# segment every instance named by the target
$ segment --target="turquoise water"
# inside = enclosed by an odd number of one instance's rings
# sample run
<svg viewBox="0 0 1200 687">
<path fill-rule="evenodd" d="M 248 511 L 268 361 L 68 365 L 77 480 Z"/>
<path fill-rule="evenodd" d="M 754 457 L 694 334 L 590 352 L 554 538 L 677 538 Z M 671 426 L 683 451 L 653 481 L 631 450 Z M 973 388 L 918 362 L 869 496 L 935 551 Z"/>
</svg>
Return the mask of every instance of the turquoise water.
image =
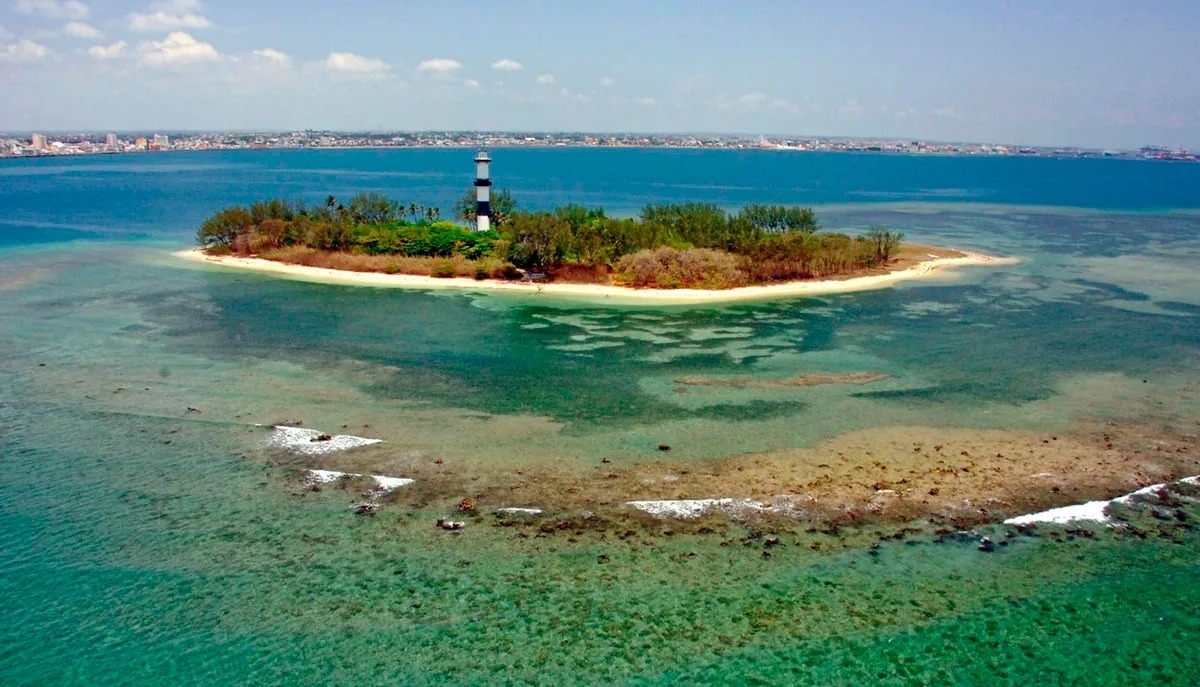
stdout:
<svg viewBox="0 0 1200 687">
<path fill-rule="evenodd" d="M 853 432 L 896 434 L 970 429 L 1072 432 L 1090 421 L 1196 445 L 1200 338 L 1200 166 L 1097 160 L 934 158 L 715 151 L 494 150 L 496 182 L 532 207 L 590 201 L 624 213 L 658 201 L 813 202 L 826 226 L 851 230 L 882 222 L 922 242 L 1018 256 L 1020 264 L 967 270 L 878 292 L 703 308 L 612 306 L 528 296 L 398 291 L 302 283 L 181 263 L 168 253 L 188 246 L 196 221 L 221 205 L 280 194 L 312 201 L 367 189 L 447 206 L 470 184 L 470 150 L 245 152 L 8 161 L 0 172 L 0 684 L 1047 684 L 1191 684 L 1197 664 L 1199 564 L 1195 503 L 1179 503 L 1180 519 L 1077 535 L 1019 537 L 992 555 L 923 530 L 868 548 L 900 523 L 825 534 L 802 522 L 769 525 L 784 541 L 767 556 L 751 525 L 706 520 L 707 528 L 639 519 L 601 503 L 590 520 L 573 504 L 549 515 L 572 526 L 541 531 L 542 520 L 508 526 L 486 511 L 456 535 L 432 527 L 462 495 L 483 494 L 482 509 L 553 498 L 530 483 L 501 503 L 493 497 L 529 469 L 580 481 L 604 458 L 616 468 L 664 461 L 677 470 L 732 456 L 792 451 Z M 387 498 L 375 518 L 349 515 L 353 490 L 305 488 L 298 471 L 310 466 L 422 478 Z M 323 430 L 383 438 L 383 444 L 315 459 L 263 448 L 264 424 L 293 419 Z M 868 370 L 891 375 L 879 384 L 798 388 L 678 387 L 682 377 L 771 379 Z"/>
</svg>

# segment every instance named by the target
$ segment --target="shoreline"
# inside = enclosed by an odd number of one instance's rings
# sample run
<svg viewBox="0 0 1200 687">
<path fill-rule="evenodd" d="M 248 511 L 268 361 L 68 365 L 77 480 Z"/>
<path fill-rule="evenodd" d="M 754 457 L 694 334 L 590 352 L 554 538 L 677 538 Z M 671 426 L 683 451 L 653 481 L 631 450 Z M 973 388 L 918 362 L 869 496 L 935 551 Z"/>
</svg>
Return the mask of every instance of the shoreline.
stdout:
<svg viewBox="0 0 1200 687">
<path fill-rule="evenodd" d="M 173 256 L 193 262 L 266 273 L 297 280 L 333 284 L 389 288 L 448 289 L 554 296 L 673 305 L 729 302 L 848 293 L 887 288 L 899 282 L 930 277 L 943 268 L 983 265 L 1011 265 L 1020 261 L 1015 258 L 1003 258 L 962 251 L 960 257 L 941 257 L 929 252 L 929 259 L 907 268 L 885 273 L 846 278 L 788 282 L 779 284 L 749 286 L 722 290 L 672 289 L 642 289 L 620 286 L 589 284 L 515 282 L 461 278 L 441 278 L 419 275 L 355 272 L 283 263 L 261 258 L 209 255 L 196 248 L 174 252 Z"/>
</svg>

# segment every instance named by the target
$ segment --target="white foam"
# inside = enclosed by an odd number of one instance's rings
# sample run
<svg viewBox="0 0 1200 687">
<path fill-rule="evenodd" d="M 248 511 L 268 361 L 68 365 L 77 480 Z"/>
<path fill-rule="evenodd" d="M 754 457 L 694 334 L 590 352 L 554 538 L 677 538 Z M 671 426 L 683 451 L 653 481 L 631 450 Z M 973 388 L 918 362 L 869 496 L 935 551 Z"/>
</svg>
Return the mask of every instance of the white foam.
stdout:
<svg viewBox="0 0 1200 687">
<path fill-rule="evenodd" d="M 309 484 L 316 484 L 332 482 L 345 477 L 360 477 L 360 474 L 318 469 L 309 469 L 306 474 L 305 482 Z"/>
<path fill-rule="evenodd" d="M 305 484 L 320 484 L 336 481 L 344 477 L 357 478 L 363 476 L 358 473 L 351 473 L 328 470 L 312 469 L 306 471 Z M 380 495 L 388 493 L 394 489 L 414 483 L 414 479 L 377 475 L 370 475 L 377 484 L 373 491 Z"/>
<path fill-rule="evenodd" d="M 746 498 L 726 498 L 637 501 L 626 502 L 628 506 L 661 518 L 694 519 L 710 513 L 719 511 L 735 517 L 755 512 L 787 513 L 793 510 L 795 497 L 782 496 L 770 501 L 764 502 Z"/>
<path fill-rule="evenodd" d="M 1112 501 L 1091 501 L 1086 503 L 1047 510 L 1042 512 L 1015 517 L 1004 520 L 1005 524 L 1016 525 L 1038 523 L 1055 523 L 1062 524 L 1079 521 L 1107 522 L 1110 518 L 1105 511 Z"/>
<path fill-rule="evenodd" d="M 1098 501 L 1052 509 L 1038 513 L 1019 516 L 1004 520 L 1004 524 L 1056 523 L 1060 524 L 1089 521 L 1103 523 L 1111 520 L 1107 510 L 1112 503 L 1127 504 L 1135 497 L 1155 494 L 1168 487 L 1168 484 L 1155 484 L 1110 500 Z M 1196 484 L 1200 481 L 1200 476 L 1181 478 L 1178 483 Z"/>
<path fill-rule="evenodd" d="M 694 519 L 710 512 L 725 504 L 732 502 L 732 499 L 689 499 L 687 500 L 630 501 L 627 505 L 660 518 L 675 517 L 686 519 Z"/>
<path fill-rule="evenodd" d="M 543 513 L 543 510 L 538 508 L 522 507 L 504 507 L 496 510 L 497 513 L 502 514 L 525 515 L 538 515 Z"/>
<path fill-rule="evenodd" d="M 323 433 L 313 429 L 285 426 L 275 426 L 270 436 L 265 440 L 264 444 L 297 453 L 308 455 L 319 455 L 383 442 L 382 440 L 346 435 L 337 435 L 325 440 L 319 440 Z"/>
<path fill-rule="evenodd" d="M 377 490 L 386 493 L 403 486 L 406 486 L 415 482 L 415 480 L 410 478 L 391 477 L 378 475 L 372 475 L 378 486 Z"/>
<path fill-rule="evenodd" d="M 1112 503 L 1120 503 L 1124 504 L 1129 502 L 1133 497 L 1152 494 L 1156 494 L 1168 486 L 1165 484 L 1155 484 L 1113 499 Z"/>
</svg>

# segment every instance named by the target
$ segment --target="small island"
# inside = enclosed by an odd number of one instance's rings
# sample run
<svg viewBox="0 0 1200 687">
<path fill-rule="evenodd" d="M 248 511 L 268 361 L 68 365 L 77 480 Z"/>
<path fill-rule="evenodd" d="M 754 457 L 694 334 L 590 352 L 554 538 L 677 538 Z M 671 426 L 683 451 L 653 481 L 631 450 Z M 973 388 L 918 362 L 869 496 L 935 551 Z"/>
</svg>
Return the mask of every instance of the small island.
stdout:
<svg viewBox="0 0 1200 687">
<path fill-rule="evenodd" d="M 610 217 L 603 208 L 566 205 L 551 210 L 521 211 L 511 193 L 504 190 L 481 201 L 472 190 L 455 203 L 455 221 L 443 218 L 440 208 L 397 201 L 377 193 L 361 193 L 342 203 L 332 196 L 314 207 L 279 199 L 222 209 L 206 220 L 197 232 L 198 249 L 177 254 L 184 257 L 320 281 L 381 286 L 484 288 L 681 302 L 718 301 L 865 290 L 929 274 L 940 266 L 997 263 L 996 258 L 946 249 L 901 244 L 902 232 L 876 226 L 859 236 L 822 230 L 811 207 L 750 204 L 734 214 L 712 203 L 648 204 L 637 217 Z M 482 206 L 487 216 L 476 216 Z"/>
</svg>

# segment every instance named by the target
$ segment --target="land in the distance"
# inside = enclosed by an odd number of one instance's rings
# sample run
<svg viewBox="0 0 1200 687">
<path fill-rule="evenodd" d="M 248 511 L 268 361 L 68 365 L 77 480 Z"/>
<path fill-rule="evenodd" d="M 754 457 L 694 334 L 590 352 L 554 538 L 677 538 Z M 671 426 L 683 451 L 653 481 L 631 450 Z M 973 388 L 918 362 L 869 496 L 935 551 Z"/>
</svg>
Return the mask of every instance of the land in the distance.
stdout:
<svg viewBox="0 0 1200 687">
<path fill-rule="evenodd" d="M 391 131 L 361 132 L 307 130 L 278 132 L 214 132 L 176 131 L 104 133 L 98 132 L 63 133 L 49 136 L 0 132 L 0 158 L 53 155 L 72 155 L 217 150 L 443 147 L 482 148 L 521 147 L 662 147 L 708 149 L 755 149 L 809 152 L 848 152 L 881 154 L 1044 157 L 1091 157 L 1198 161 L 1200 157 L 1194 152 L 1151 145 L 1135 150 L 1107 150 L 1062 146 L 1035 146 L 1011 143 L 948 142 L 901 138 L 838 137 L 785 134 L 758 135 L 707 133 L 679 133 L 448 131 Z"/>
</svg>

